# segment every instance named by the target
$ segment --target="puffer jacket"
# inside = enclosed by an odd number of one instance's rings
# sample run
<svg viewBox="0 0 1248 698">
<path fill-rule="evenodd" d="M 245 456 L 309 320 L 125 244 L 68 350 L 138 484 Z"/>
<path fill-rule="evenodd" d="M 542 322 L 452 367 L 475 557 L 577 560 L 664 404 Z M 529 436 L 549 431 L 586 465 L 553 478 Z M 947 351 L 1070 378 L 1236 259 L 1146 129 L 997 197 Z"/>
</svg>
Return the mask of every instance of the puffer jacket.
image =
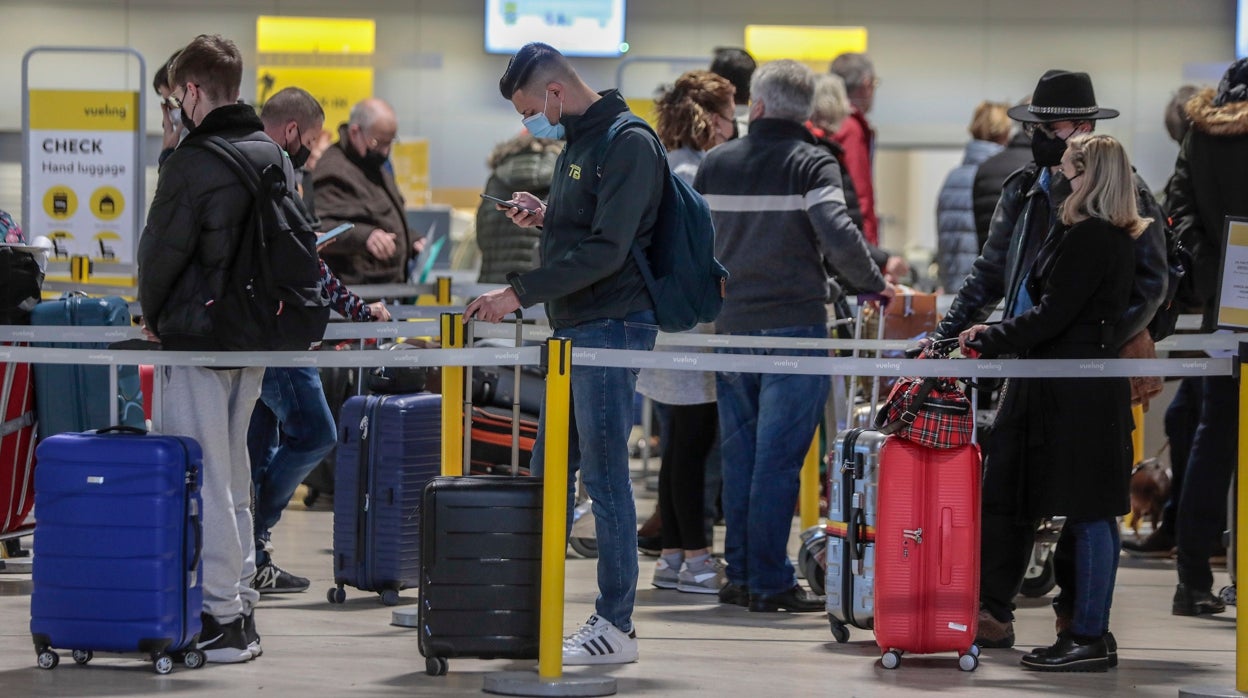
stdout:
<svg viewBox="0 0 1248 698">
<path fill-rule="evenodd" d="M 937 258 L 940 282 L 946 293 L 956 293 L 965 279 L 980 251 L 975 223 L 973 201 L 973 187 L 976 172 L 980 164 L 1003 149 L 1002 145 L 990 141 L 972 140 L 966 147 L 962 163 L 948 174 L 939 193 L 936 213 L 937 221 Z"/>
<path fill-rule="evenodd" d="M 1192 274 L 1196 293 L 1203 302 L 1205 331 L 1212 330 L 1216 319 L 1217 303 L 1215 298 L 1226 240 L 1224 216 L 1248 216 L 1248 122 L 1248 102 L 1231 102 L 1219 107 L 1213 105 L 1214 89 L 1206 89 L 1192 98 L 1185 107 L 1193 123 L 1182 145 L 1175 167 L 1175 172 L 1167 192 L 1167 204 L 1176 230 L 1194 258 Z"/>
<path fill-rule="evenodd" d="M 157 187 L 138 249 L 138 294 L 146 325 L 161 341 L 164 348 L 172 350 L 220 350 L 207 308 L 221 292 L 252 205 L 252 194 L 219 155 L 195 145 L 198 136 L 217 135 L 231 142 L 259 168 L 268 163 L 279 163 L 286 173 L 289 186 L 294 187 L 294 171 L 282 148 L 263 133 L 263 125 L 251 105 L 231 104 L 211 111 L 161 167 Z"/>
<path fill-rule="evenodd" d="M 514 192 L 527 191 L 542 199 L 547 198 L 562 142 L 548 139 L 537 139 L 526 133 L 496 146 L 488 161 L 492 173 L 486 184 L 484 194 L 509 200 Z M 483 255 L 478 282 L 503 284 L 509 272 L 525 272 L 540 265 L 539 249 L 541 230 L 535 227 L 523 228 L 514 224 L 489 200 L 482 200 L 476 215 L 476 242 Z"/>
<path fill-rule="evenodd" d="M 1039 168 L 1033 162 L 1007 179 L 991 224 L 989 238 L 960 291 L 935 333 L 938 338 L 952 337 L 974 324 L 984 321 L 1004 297 L 1004 317 L 1012 317 L 1021 281 L 1029 271 L 1024 266 L 1047 237 L 1060 227 L 1055 215 L 1048 214 L 1049 197 L 1039 183 Z M 1145 182 L 1137 174 L 1135 178 L 1140 216 L 1154 220 L 1133 243 L 1136 257 L 1134 285 L 1128 310 L 1114 328 L 1115 347 L 1120 346 L 1148 325 L 1164 297 L 1168 280 L 1164 216 Z M 1041 223 L 1051 218 L 1056 225 Z"/>
</svg>

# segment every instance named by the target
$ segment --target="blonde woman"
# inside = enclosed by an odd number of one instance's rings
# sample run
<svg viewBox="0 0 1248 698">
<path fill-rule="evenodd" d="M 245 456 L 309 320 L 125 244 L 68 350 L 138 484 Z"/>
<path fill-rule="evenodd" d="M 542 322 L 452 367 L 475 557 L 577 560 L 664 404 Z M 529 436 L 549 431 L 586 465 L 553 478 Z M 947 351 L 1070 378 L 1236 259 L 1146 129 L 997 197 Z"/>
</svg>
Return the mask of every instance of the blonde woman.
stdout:
<svg viewBox="0 0 1248 698">
<path fill-rule="evenodd" d="M 1119 538 L 1116 516 L 1127 513 L 1132 427 L 1129 380 L 1125 378 L 1011 379 L 1007 384 L 993 439 L 1010 439 L 1019 446 L 1009 454 L 1018 460 L 1017 514 L 1021 521 L 1063 514 L 1074 537 L 1076 574 L 1072 608 L 1057 609 L 1070 623 L 1053 645 L 1022 657 L 1023 667 L 1039 671 L 1105 671 L 1109 668 L 1108 623 L 1117 566 Z M 1135 262 L 1132 242 L 1151 221 L 1139 216 L 1130 162 L 1120 143 L 1106 135 L 1076 135 L 1069 140 L 1059 168 L 1073 189 L 1059 212 L 1064 228 L 1045 241 L 1028 276 L 1026 291 L 1040 302 L 1028 311 L 993 326 L 977 325 L 960 334 L 962 346 L 989 356 L 1008 354 L 1041 359 L 1113 359 L 1118 355 L 1113 340 L 1116 321 L 1126 313 L 1133 284 Z"/>
</svg>

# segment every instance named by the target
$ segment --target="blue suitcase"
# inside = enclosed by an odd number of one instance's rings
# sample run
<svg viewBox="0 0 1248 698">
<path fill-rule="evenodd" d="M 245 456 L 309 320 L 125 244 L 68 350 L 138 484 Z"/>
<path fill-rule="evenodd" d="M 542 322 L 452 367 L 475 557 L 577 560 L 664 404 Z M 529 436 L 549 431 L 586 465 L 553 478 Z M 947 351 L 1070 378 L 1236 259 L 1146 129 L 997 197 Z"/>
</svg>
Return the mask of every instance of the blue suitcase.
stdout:
<svg viewBox="0 0 1248 698">
<path fill-rule="evenodd" d="M 344 603 L 347 584 L 365 591 L 377 591 L 385 605 L 397 605 L 401 589 L 418 587 L 420 571 L 420 511 L 422 491 L 428 481 L 441 473 L 441 395 L 426 393 L 407 395 L 354 396 L 345 403 L 340 414 L 334 494 L 334 583 L 326 595 L 331 603 Z"/>
<path fill-rule="evenodd" d="M 52 648 L 72 649 L 75 662 L 86 665 L 94 651 L 147 653 L 159 674 L 169 673 L 176 659 L 193 669 L 203 665 L 204 654 L 195 647 L 201 628 L 202 597 L 200 555 L 203 535 L 199 486 L 203 455 L 197 442 L 187 437 L 149 435 L 130 428 L 118 427 L 97 432 L 59 434 L 43 440 L 37 448 L 35 549 L 30 628 L 40 668 L 53 669 L 60 659 Z"/>
<path fill-rule="evenodd" d="M 107 427 L 114 423 L 109 414 L 109 386 L 108 367 L 58 364 L 35 364 L 36 407 L 38 420 L 37 432 L 40 439 L 62 432 L 76 432 Z M 92 298 L 82 295 L 67 294 L 58 300 L 42 302 L 35 306 L 31 315 L 31 324 L 38 326 L 108 326 L 131 327 L 131 318 L 127 302 L 119 297 Z M 119 366 L 118 371 L 118 408 L 117 423 L 138 428 L 145 427 L 138 366 Z M 36 346 L 97 349 L 107 348 L 108 343 L 41 343 Z"/>
</svg>

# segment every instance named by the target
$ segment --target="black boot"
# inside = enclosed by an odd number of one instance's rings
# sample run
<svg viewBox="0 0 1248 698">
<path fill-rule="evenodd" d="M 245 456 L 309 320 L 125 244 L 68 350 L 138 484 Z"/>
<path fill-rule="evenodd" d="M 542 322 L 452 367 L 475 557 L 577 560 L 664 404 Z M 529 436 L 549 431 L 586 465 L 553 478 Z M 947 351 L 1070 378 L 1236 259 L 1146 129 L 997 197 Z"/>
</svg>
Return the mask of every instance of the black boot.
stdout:
<svg viewBox="0 0 1248 698">
<path fill-rule="evenodd" d="M 1198 590 L 1192 589 L 1183 583 L 1179 583 L 1176 588 L 1172 604 L 1172 615 L 1188 616 L 1209 615 L 1223 613 L 1225 609 L 1225 603 L 1209 590 Z"/>
<path fill-rule="evenodd" d="M 1049 672 L 1106 672 L 1108 668 L 1108 653 L 1104 637 L 1080 642 L 1072 633 L 1059 638 L 1054 645 L 1037 653 L 1025 655 L 1019 662 L 1024 668 L 1036 671 Z"/>
</svg>

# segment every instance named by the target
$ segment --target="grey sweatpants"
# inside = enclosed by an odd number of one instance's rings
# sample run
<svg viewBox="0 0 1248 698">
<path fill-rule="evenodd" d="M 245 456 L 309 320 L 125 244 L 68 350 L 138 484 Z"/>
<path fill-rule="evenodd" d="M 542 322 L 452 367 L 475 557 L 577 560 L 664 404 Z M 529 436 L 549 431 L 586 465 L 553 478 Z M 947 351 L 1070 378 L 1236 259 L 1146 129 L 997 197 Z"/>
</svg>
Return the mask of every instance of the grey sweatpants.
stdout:
<svg viewBox="0 0 1248 698">
<path fill-rule="evenodd" d="M 253 407 L 260 394 L 264 369 L 260 367 L 226 370 L 174 366 L 164 368 L 161 396 L 161 429 L 165 434 L 191 436 L 200 444 L 203 454 L 202 488 L 203 550 L 203 611 L 228 624 L 244 613 L 250 613 L 260 597 L 250 586 L 256 570 L 251 505 L 252 480 L 247 447 L 247 434 Z"/>
</svg>

